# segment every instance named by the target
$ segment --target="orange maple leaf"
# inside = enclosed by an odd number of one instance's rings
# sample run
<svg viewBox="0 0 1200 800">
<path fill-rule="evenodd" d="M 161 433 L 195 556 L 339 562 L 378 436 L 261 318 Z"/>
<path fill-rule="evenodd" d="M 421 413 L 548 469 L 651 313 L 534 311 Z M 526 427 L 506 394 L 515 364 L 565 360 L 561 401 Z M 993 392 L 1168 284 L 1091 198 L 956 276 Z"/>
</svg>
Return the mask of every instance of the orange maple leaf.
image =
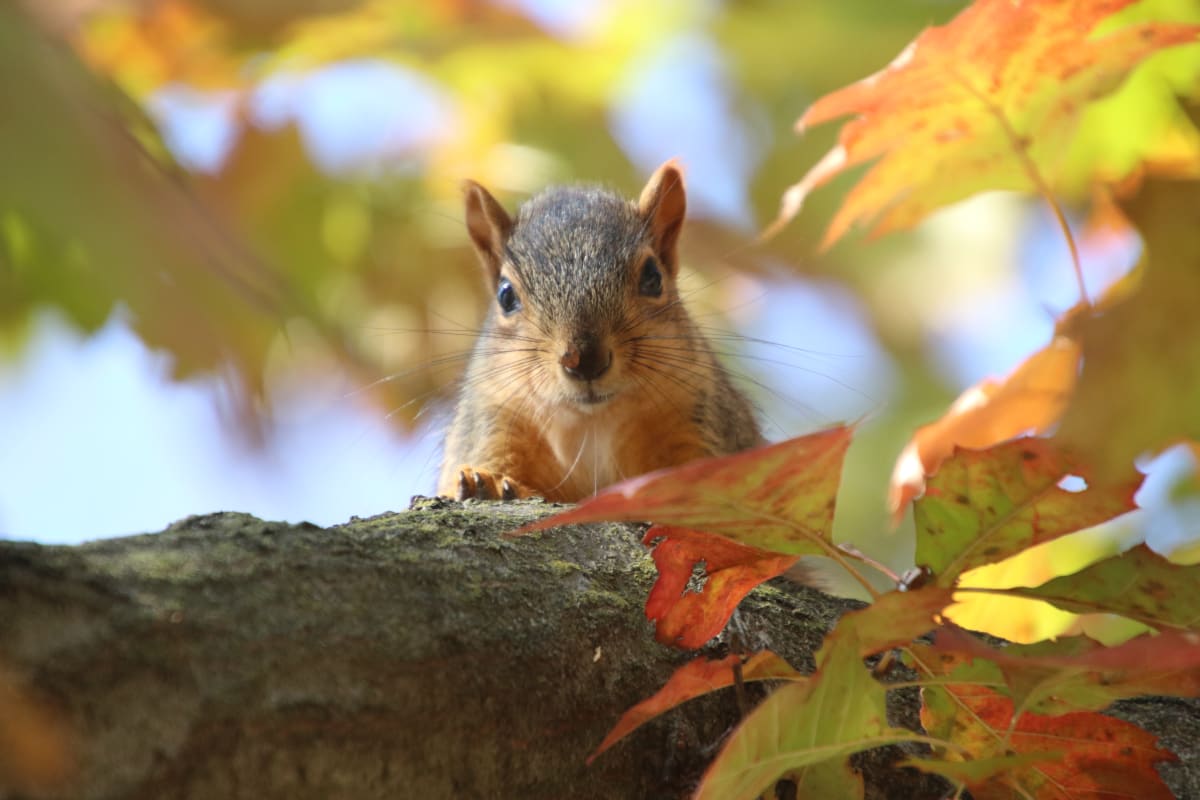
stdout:
<svg viewBox="0 0 1200 800">
<path fill-rule="evenodd" d="M 874 235 L 910 227 L 935 209 L 987 189 L 1042 190 L 1041 167 L 1054 165 L 1086 104 L 1113 91 L 1141 60 L 1164 47 L 1198 41 L 1200 26 L 1147 22 L 1098 37 L 1089 36 L 1098 23 L 1134 0 L 978 0 L 947 24 L 926 29 L 884 70 L 818 100 L 797 122 L 798 130 L 854 113 L 859 116 L 842 127 L 838 145 L 784 194 L 780 215 L 764 234 L 772 235 L 797 214 L 809 193 L 845 170 L 878 158 L 878 162 L 847 196 L 821 243 L 828 247 L 857 222 L 871 223 Z"/>
<path fill-rule="evenodd" d="M 723 629 L 741 600 L 758 585 L 781 574 L 795 564 L 799 557 L 776 553 L 744 545 L 723 537 L 689 529 L 656 526 L 647 531 L 644 541 L 649 544 L 661 539 L 653 549 L 653 558 L 659 574 L 646 602 L 646 617 L 656 625 L 656 639 L 662 643 L 688 649 L 699 648 Z M 686 590 L 699 564 L 704 564 L 706 582 L 698 592 Z"/>
<path fill-rule="evenodd" d="M 804 677 L 781 657 L 770 651 L 762 651 L 745 658 L 736 654 L 712 661 L 702 657 L 689 662 L 676 670 L 668 681 L 657 693 L 627 710 L 598 747 L 587 759 L 589 764 L 609 748 L 642 725 L 685 702 L 733 685 L 736 679 L 735 668 L 740 665 L 742 682 L 777 680 L 803 681 Z"/>
<path fill-rule="evenodd" d="M 954 700 L 922 707 L 921 722 L 929 730 L 950 733 L 949 738 L 960 747 L 959 756 L 985 760 L 1005 756 L 1031 756 L 1039 759 L 1031 763 L 1015 763 L 999 774 L 984 774 L 980 779 L 964 781 L 975 797 L 994 798 L 1018 796 L 1051 800 L 1098 800 L 1105 797 L 1137 797 L 1146 800 L 1169 800 L 1174 797 L 1154 767 L 1157 763 L 1178 760 L 1174 754 L 1157 746 L 1156 737 L 1134 724 L 1089 711 L 1053 716 L 1024 713 L 1013 719 L 1013 701 L 986 687 L 967 684 L 925 688 L 925 694 L 944 693 Z M 940 771 L 932 762 L 908 762 L 918 768 Z"/>
</svg>

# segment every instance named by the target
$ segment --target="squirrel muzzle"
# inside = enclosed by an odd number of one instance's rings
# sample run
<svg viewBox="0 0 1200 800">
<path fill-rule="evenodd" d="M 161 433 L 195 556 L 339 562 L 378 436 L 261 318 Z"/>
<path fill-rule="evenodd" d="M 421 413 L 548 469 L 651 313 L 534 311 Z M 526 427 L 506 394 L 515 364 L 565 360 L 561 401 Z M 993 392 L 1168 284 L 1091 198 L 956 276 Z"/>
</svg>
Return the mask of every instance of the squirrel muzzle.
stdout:
<svg viewBox="0 0 1200 800">
<path fill-rule="evenodd" d="M 568 345 L 559 360 L 564 372 L 573 380 L 590 382 L 603 376 L 610 368 L 613 358 L 612 350 L 600 342 L 597 338 L 588 336 L 577 339 Z"/>
</svg>

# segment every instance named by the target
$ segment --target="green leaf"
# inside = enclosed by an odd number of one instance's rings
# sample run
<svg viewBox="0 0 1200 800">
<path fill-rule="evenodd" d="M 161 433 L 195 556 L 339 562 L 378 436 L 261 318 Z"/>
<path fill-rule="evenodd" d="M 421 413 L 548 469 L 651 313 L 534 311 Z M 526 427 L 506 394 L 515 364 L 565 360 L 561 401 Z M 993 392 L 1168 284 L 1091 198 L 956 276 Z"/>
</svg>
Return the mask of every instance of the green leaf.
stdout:
<svg viewBox="0 0 1200 800">
<path fill-rule="evenodd" d="M 863 776 L 844 760 L 830 760 L 806 766 L 787 776 L 796 786 L 796 798 L 820 798 L 820 800 L 861 800 L 865 795 Z"/>
<path fill-rule="evenodd" d="M 1036 753 L 979 758 L 961 761 L 915 758 L 906 759 L 899 765 L 917 769 L 927 773 L 936 774 L 962 785 L 978 785 L 999 774 L 1026 768 L 1039 762 L 1061 758 L 1060 754 L 1049 751 Z"/>
<path fill-rule="evenodd" d="M 1119 614 L 1155 628 L 1174 628 L 1195 630 L 1200 627 L 1200 595 L 1195 590 L 1200 584 L 1200 565 L 1186 566 L 1170 562 L 1144 545 L 1140 545 L 1124 553 L 1101 561 L 1073 574 L 1055 578 L 1037 587 L 1014 587 L 1003 590 L 1004 594 L 1044 600 L 1064 610 L 1077 613 L 1108 613 Z"/>
<path fill-rule="evenodd" d="M 695 796 L 696 800 L 755 800 L 782 776 L 822 764 L 820 770 L 843 770 L 849 754 L 918 737 L 909 731 L 892 728 L 887 724 L 884 689 L 863 665 L 859 655 L 862 644 L 852 635 L 834 632 L 823 650 L 824 656 L 810 682 L 790 684 L 773 693 L 740 724 L 707 772 Z"/>
<path fill-rule="evenodd" d="M 940 585 L 951 586 L 964 571 L 1005 559 L 1031 547 L 1104 522 L 1135 508 L 1134 496 L 1143 476 L 1116 484 L 1090 485 L 1081 491 L 1068 491 L 1057 485 L 1067 476 L 1086 474 L 1085 468 L 1048 440 L 1025 437 L 982 451 L 959 449 L 928 482 L 925 496 L 913 504 L 917 535 L 916 563 L 933 571 Z"/>
</svg>

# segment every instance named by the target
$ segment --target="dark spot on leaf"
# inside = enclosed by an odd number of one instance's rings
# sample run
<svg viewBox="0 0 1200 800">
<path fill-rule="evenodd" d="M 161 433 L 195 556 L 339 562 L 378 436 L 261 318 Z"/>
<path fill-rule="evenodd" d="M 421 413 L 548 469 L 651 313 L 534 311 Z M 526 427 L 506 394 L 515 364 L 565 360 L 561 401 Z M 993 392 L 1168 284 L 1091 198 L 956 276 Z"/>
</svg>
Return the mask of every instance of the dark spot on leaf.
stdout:
<svg viewBox="0 0 1200 800">
<path fill-rule="evenodd" d="M 962 505 L 969 505 L 969 498 L 965 495 L 959 493 L 956 497 L 956 502 Z"/>
<path fill-rule="evenodd" d="M 1022 460 L 1029 461 L 1035 460 L 1039 457 L 1036 453 L 1030 450 L 1024 450 L 1021 454 Z"/>
</svg>

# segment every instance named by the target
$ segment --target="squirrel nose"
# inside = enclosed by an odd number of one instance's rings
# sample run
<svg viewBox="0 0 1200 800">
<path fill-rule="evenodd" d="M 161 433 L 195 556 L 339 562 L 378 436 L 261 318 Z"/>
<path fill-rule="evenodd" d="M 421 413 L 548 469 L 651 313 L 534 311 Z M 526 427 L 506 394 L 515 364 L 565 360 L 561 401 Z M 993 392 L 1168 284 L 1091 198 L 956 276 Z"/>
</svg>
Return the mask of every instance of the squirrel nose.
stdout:
<svg viewBox="0 0 1200 800">
<path fill-rule="evenodd" d="M 612 353 L 592 338 L 572 343 L 563 354 L 560 359 L 560 363 L 567 374 L 576 380 L 591 381 L 600 377 L 611 367 Z"/>
</svg>

